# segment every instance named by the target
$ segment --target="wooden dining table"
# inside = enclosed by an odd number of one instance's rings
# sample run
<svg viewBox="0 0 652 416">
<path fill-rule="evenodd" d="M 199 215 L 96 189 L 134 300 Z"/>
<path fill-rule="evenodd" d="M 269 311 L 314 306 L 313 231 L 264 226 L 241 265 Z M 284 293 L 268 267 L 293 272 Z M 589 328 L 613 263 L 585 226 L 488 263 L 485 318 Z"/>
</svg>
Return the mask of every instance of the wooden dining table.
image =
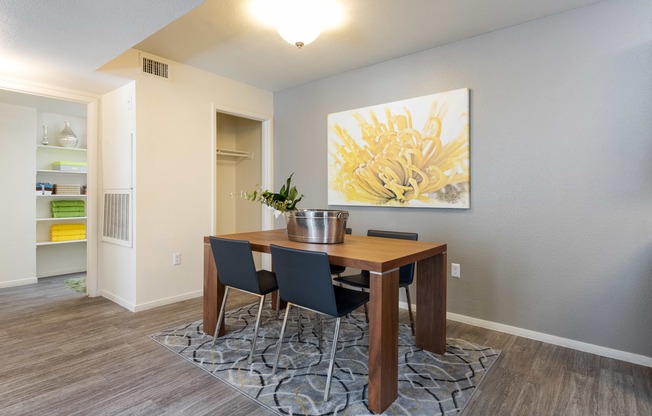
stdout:
<svg viewBox="0 0 652 416">
<path fill-rule="evenodd" d="M 352 235 L 346 235 L 343 244 L 315 244 L 289 241 L 285 229 L 241 233 L 218 236 L 222 238 L 250 241 L 252 251 L 270 253 L 270 244 L 299 249 L 326 252 L 331 264 L 370 271 L 369 332 L 369 364 L 368 406 L 374 413 L 381 413 L 398 397 L 398 312 L 399 266 L 417 262 L 416 275 L 417 295 L 416 310 L 416 347 L 444 355 L 446 346 L 446 244 L 441 243 L 393 239 Z M 204 295 L 203 316 L 204 332 L 213 336 L 225 288 L 220 284 L 208 237 L 204 237 Z"/>
</svg>

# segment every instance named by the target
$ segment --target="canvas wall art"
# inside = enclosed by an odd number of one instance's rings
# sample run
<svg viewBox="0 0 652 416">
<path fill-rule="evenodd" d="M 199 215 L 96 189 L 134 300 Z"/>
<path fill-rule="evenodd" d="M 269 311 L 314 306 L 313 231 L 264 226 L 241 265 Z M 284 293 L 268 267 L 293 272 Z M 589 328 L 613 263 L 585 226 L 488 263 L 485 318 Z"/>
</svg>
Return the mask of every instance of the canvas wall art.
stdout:
<svg viewBox="0 0 652 416">
<path fill-rule="evenodd" d="M 328 204 L 335 205 L 441 208 L 470 208 L 469 137 L 469 90 L 465 88 L 446 92 L 331 114 L 328 115 Z"/>
</svg>

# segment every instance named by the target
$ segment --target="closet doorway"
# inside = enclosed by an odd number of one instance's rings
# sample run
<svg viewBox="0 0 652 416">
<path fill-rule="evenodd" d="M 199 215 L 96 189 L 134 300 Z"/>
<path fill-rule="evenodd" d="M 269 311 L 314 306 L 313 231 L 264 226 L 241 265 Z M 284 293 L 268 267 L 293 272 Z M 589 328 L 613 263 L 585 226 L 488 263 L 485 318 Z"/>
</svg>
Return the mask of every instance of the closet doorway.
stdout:
<svg viewBox="0 0 652 416">
<path fill-rule="evenodd" d="M 0 79 L 0 102 L 2 107 L 3 131 L 7 136 L 0 158 L 1 166 L 0 184 L 12 202 L 0 222 L 9 235 L 14 237 L 1 246 L 0 258 L 6 267 L 0 273 L 0 288 L 37 283 L 39 278 L 76 274 L 85 276 L 86 293 L 90 296 L 98 296 L 97 277 L 97 242 L 96 195 L 97 171 L 96 156 L 98 101 L 96 97 L 56 90 L 44 86 L 20 83 Z M 66 147 L 59 144 L 56 139 L 67 121 L 79 139 L 75 147 Z M 63 224 L 75 227 L 74 235 L 67 231 L 54 237 L 53 228 L 59 230 Z M 61 168 L 62 160 L 79 166 L 88 165 L 69 170 Z M 37 193 L 34 183 L 44 184 Z M 59 184 L 60 190 L 44 189 Z M 82 285 L 76 284 L 76 288 L 81 290 Z M 89 192 L 81 192 L 86 186 Z"/>
<path fill-rule="evenodd" d="M 216 115 L 215 142 L 216 151 L 215 166 L 215 189 L 214 230 L 216 235 L 263 230 L 269 229 L 268 212 L 261 204 L 252 202 L 244 198 L 244 193 L 255 188 L 269 182 L 268 167 L 270 165 L 265 137 L 269 121 L 255 119 L 217 111 Z M 258 268 L 265 267 L 260 253 L 254 253 L 254 259 Z"/>
</svg>

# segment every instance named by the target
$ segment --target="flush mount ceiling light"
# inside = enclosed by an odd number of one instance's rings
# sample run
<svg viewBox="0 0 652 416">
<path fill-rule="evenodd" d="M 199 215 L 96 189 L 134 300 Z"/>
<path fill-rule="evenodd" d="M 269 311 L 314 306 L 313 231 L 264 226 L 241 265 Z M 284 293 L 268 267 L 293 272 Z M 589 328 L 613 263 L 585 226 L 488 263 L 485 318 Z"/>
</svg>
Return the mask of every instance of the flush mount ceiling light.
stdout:
<svg viewBox="0 0 652 416">
<path fill-rule="evenodd" d="M 274 27 L 285 41 L 300 48 L 314 41 L 323 30 L 337 27 L 342 21 L 342 10 L 336 0 L 250 0 L 250 7 L 253 14 L 260 20 L 270 26 Z"/>
</svg>

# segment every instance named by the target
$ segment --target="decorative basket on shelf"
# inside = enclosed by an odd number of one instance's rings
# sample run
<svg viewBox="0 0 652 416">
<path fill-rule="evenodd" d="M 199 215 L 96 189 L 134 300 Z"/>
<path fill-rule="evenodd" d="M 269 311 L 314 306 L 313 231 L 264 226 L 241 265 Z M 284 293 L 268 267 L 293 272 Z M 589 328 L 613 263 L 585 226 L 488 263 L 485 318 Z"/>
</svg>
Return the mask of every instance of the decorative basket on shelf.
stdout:
<svg viewBox="0 0 652 416">
<path fill-rule="evenodd" d="M 81 195 L 81 185 L 77 184 L 55 184 L 53 193 L 57 195 Z"/>
</svg>

